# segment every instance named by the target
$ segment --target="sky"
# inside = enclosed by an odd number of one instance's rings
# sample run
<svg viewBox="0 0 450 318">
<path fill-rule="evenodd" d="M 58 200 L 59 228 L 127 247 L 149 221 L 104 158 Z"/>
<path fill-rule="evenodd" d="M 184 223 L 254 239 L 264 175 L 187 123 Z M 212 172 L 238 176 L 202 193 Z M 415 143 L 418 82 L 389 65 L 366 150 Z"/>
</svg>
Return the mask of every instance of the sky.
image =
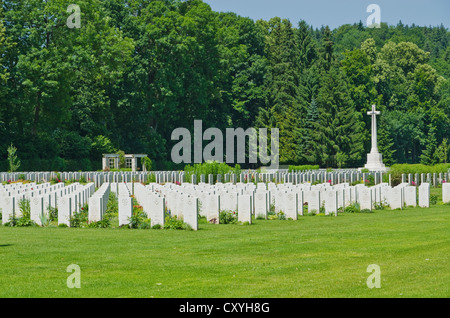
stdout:
<svg viewBox="0 0 450 318">
<path fill-rule="evenodd" d="M 255 20 L 260 19 L 268 20 L 273 17 L 288 18 L 294 26 L 302 19 L 315 28 L 328 25 L 332 30 L 344 24 L 352 24 L 361 21 L 366 25 L 367 20 L 373 11 L 367 12 L 367 7 L 371 4 L 376 4 L 380 7 L 381 21 L 396 26 L 401 19 L 403 24 L 425 26 L 437 26 L 441 24 L 450 29 L 450 0 L 202 0 L 210 5 L 214 11 L 225 12 L 234 12 L 241 16 L 250 18 Z"/>
</svg>

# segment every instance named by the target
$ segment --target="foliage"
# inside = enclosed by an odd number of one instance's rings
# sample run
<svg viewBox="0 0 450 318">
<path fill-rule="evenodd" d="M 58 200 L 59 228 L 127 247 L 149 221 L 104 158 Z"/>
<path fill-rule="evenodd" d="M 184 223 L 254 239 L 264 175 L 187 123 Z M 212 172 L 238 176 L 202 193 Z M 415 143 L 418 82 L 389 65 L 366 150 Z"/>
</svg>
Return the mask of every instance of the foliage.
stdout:
<svg viewBox="0 0 450 318">
<path fill-rule="evenodd" d="M 436 150 L 435 156 L 437 157 L 440 163 L 442 163 L 446 164 L 448 160 L 450 145 L 447 138 L 444 138 L 442 142 Z"/>
<path fill-rule="evenodd" d="M 80 228 L 87 227 L 89 226 L 88 221 L 88 206 L 87 204 L 81 208 L 78 212 L 75 211 L 72 215 L 70 219 L 70 226 L 76 228 Z"/>
<path fill-rule="evenodd" d="M 20 160 L 18 159 L 16 154 L 17 148 L 12 145 L 14 144 L 12 144 L 7 148 L 8 158 L 9 168 L 9 172 L 15 172 L 20 166 Z"/>
<path fill-rule="evenodd" d="M 216 161 L 210 161 L 200 164 L 188 165 L 184 167 L 186 181 L 189 182 L 191 181 L 191 176 L 196 174 L 197 182 L 200 182 L 200 176 L 203 174 L 207 180 L 209 174 L 213 175 L 214 182 L 216 182 L 218 174 L 224 175 L 225 174 L 232 173 L 239 177 L 240 171 L 241 173 L 240 165 L 236 163 L 235 167 L 231 167 L 225 163 L 221 163 Z"/>
<path fill-rule="evenodd" d="M 145 167 L 146 171 L 151 171 L 152 167 L 152 163 L 151 159 L 146 156 L 142 158 L 141 161 L 142 166 Z"/>
<path fill-rule="evenodd" d="M 271 211 L 269 211 L 268 214 L 268 219 L 271 220 L 286 220 L 286 216 L 285 216 L 284 212 L 280 211 L 276 213 L 277 212 Z"/>
<path fill-rule="evenodd" d="M 183 219 L 177 217 L 176 215 L 172 216 L 170 214 L 166 214 L 165 216 L 164 229 L 173 230 L 192 230 L 192 229 L 188 224 L 183 221 Z"/>
<path fill-rule="evenodd" d="M 237 213 L 236 211 L 225 210 L 221 210 L 219 214 L 219 224 L 235 224 L 238 222 L 238 218 Z"/>
<path fill-rule="evenodd" d="M 31 219 L 30 201 L 27 199 L 23 199 L 19 201 L 19 209 L 21 213 L 21 217 L 19 217 L 11 216 L 7 223 L 3 224 L 6 226 L 16 227 L 22 227 L 37 226 L 37 224 L 33 221 Z"/>
<path fill-rule="evenodd" d="M 361 211 L 359 203 L 354 203 L 350 205 L 345 207 L 344 212 L 347 213 L 357 213 Z"/>
<path fill-rule="evenodd" d="M 58 219 L 58 211 L 57 207 L 53 207 L 49 206 L 48 209 L 49 220 L 52 221 L 57 221 Z"/>
<path fill-rule="evenodd" d="M 133 216 L 129 217 L 129 227 L 133 229 L 146 229 L 150 228 L 150 220 L 147 215 L 143 210 L 141 206 L 134 205 L 132 215 Z"/>
<path fill-rule="evenodd" d="M 436 205 L 437 203 L 438 199 L 437 195 L 430 195 L 430 205 Z"/>
<path fill-rule="evenodd" d="M 391 175 L 391 179 L 394 184 L 397 184 L 401 182 L 402 174 L 420 174 L 424 173 L 425 174 L 429 173 L 431 174 L 436 173 L 436 174 L 448 172 L 450 168 L 450 164 L 438 164 L 431 166 L 420 164 L 396 164 L 391 166 L 388 173 Z"/>
<path fill-rule="evenodd" d="M 290 172 L 302 171 L 317 170 L 320 168 L 319 165 L 298 165 L 300 166 L 289 165 L 288 170 Z"/>
</svg>

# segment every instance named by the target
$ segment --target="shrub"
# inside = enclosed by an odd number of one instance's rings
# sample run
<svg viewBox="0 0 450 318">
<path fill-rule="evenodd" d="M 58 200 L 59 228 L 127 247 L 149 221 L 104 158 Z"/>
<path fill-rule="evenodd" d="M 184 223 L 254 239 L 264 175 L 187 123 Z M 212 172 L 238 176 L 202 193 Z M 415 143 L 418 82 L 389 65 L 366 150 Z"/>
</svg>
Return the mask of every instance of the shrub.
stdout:
<svg viewBox="0 0 450 318">
<path fill-rule="evenodd" d="M 146 225 L 145 226 L 142 224 L 149 224 L 148 217 L 147 219 L 147 214 L 142 211 L 137 209 L 133 209 L 133 211 L 132 216 L 128 218 L 129 222 L 129 227 L 133 229 L 137 229 L 148 228 L 150 227 Z"/>
<path fill-rule="evenodd" d="M 44 214 L 40 216 L 40 220 L 41 224 L 42 227 L 46 227 L 51 224 L 50 223 L 51 221 L 49 217 L 44 213 Z"/>
<path fill-rule="evenodd" d="M 22 216 L 22 218 L 29 219 L 30 219 L 30 210 L 31 212 L 30 204 L 30 200 L 26 199 L 23 199 L 19 201 L 19 208 L 21 212 Z"/>
<path fill-rule="evenodd" d="M 37 224 L 35 222 L 28 218 L 22 217 L 18 218 L 11 216 L 8 222 L 3 225 L 7 226 L 14 227 L 22 227 L 37 226 Z"/>
<path fill-rule="evenodd" d="M 357 213 L 361 211 L 360 208 L 360 207 L 359 203 L 354 203 L 350 205 L 346 207 L 345 206 L 344 212 L 347 213 Z"/>
<path fill-rule="evenodd" d="M 234 224 L 238 222 L 237 219 L 238 214 L 237 213 L 236 211 L 222 210 L 224 211 L 220 211 L 219 216 L 219 223 L 222 224 Z"/>
<path fill-rule="evenodd" d="M 15 227 L 15 226 L 19 227 L 38 226 L 35 222 L 31 220 L 30 215 L 30 201 L 27 199 L 23 199 L 19 201 L 19 208 L 22 214 L 23 215 L 19 218 L 17 217 L 11 216 L 8 222 L 3 225 L 8 226 Z"/>
<path fill-rule="evenodd" d="M 383 210 L 388 206 L 384 203 L 380 203 L 376 202 L 374 205 L 374 209 L 377 210 Z"/>
<path fill-rule="evenodd" d="M 438 199 L 437 195 L 431 195 L 430 198 L 430 204 L 432 205 L 436 205 L 438 200 Z"/>
<path fill-rule="evenodd" d="M 150 220 L 147 215 L 143 210 L 142 206 L 137 205 L 137 202 L 135 198 L 133 198 L 133 209 L 132 216 L 128 218 L 129 222 L 129 227 L 133 229 L 149 229 L 150 227 Z"/>
<path fill-rule="evenodd" d="M 52 221 L 57 221 L 58 219 L 58 209 L 53 207 L 49 206 L 48 209 L 49 220 Z"/>
<path fill-rule="evenodd" d="M 79 212 L 74 212 L 70 219 L 70 226 L 73 227 L 77 228 L 86 227 L 88 226 L 88 206 L 87 204 L 81 208 Z"/>
<path fill-rule="evenodd" d="M 166 214 L 165 220 L 164 229 L 179 230 L 186 229 L 187 223 L 186 225 L 183 221 L 183 219 L 178 219 L 177 216 L 171 216 L 168 214 Z"/>
<path fill-rule="evenodd" d="M 90 228 L 106 228 L 111 227 L 111 222 L 109 218 L 103 218 L 102 220 L 94 222 L 88 223 L 87 227 Z"/>
<path fill-rule="evenodd" d="M 269 211 L 268 214 L 268 219 L 271 220 L 285 220 L 286 218 L 284 212 L 280 211 L 277 213 L 276 213 L 273 211 Z"/>
</svg>

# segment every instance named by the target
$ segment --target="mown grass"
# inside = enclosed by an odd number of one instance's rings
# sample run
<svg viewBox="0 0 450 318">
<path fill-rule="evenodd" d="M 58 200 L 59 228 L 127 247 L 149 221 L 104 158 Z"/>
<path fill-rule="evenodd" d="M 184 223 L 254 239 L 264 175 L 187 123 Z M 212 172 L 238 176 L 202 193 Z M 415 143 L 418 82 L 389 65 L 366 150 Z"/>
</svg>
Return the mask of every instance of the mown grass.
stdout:
<svg viewBox="0 0 450 318">
<path fill-rule="evenodd" d="M 216 225 L 201 223 L 199 231 L 108 229 L 83 229 L 50 227 L 12 228 L 0 226 L 0 297 L 191 297 L 195 298 L 238 297 L 300 298 L 307 297 L 450 297 L 450 257 L 450 205 L 435 205 L 428 209 L 409 208 L 402 211 L 378 210 L 371 213 L 344 213 L 337 216 L 304 216 L 297 221 L 285 220 L 255 220 L 253 225 Z M 70 274 L 65 269 L 71 264 L 78 264 L 81 270 L 81 289 L 69 289 L 65 282 Z M 381 270 L 381 288 L 368 289 L 366 281 L 371 273 L 365 271 L 370 264 L 378 264 Z"/>
</svg>

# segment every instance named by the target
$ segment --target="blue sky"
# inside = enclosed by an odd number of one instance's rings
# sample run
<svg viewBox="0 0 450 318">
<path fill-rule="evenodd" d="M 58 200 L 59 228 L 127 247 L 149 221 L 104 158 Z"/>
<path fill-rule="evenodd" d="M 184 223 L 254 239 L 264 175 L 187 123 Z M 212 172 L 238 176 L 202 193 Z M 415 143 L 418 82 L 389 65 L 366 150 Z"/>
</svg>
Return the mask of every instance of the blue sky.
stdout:
<svg viewBox="0 0 450 318">
<path fill-rule="evenodd" d="M 377 4 L 381 9 L 381 21 L 386 22 L 390 25 L 395 25 L 401 20 L 403 24 L 411 25 L 413 23 L 420 26 L 429 25 L 436 26 L 442 23 L 446 28 L 450 28 L 450 0 L 202 0 L 209 4 L 214 11 L 234 12 L 242 16 L 251 18 L 255 20 L 260 19 L 268 20 L 272 17 L 277 16 L 283 18 L 287 18 L 295 25 L 302 19 L 314 27 L 318 28 L 323 25 L 327 25 L 332 29 L 344 24 L 352 24 L 361 20 L 365 25 L 370 13 L 365 12 L 369 4 Z"/>
</svg>

